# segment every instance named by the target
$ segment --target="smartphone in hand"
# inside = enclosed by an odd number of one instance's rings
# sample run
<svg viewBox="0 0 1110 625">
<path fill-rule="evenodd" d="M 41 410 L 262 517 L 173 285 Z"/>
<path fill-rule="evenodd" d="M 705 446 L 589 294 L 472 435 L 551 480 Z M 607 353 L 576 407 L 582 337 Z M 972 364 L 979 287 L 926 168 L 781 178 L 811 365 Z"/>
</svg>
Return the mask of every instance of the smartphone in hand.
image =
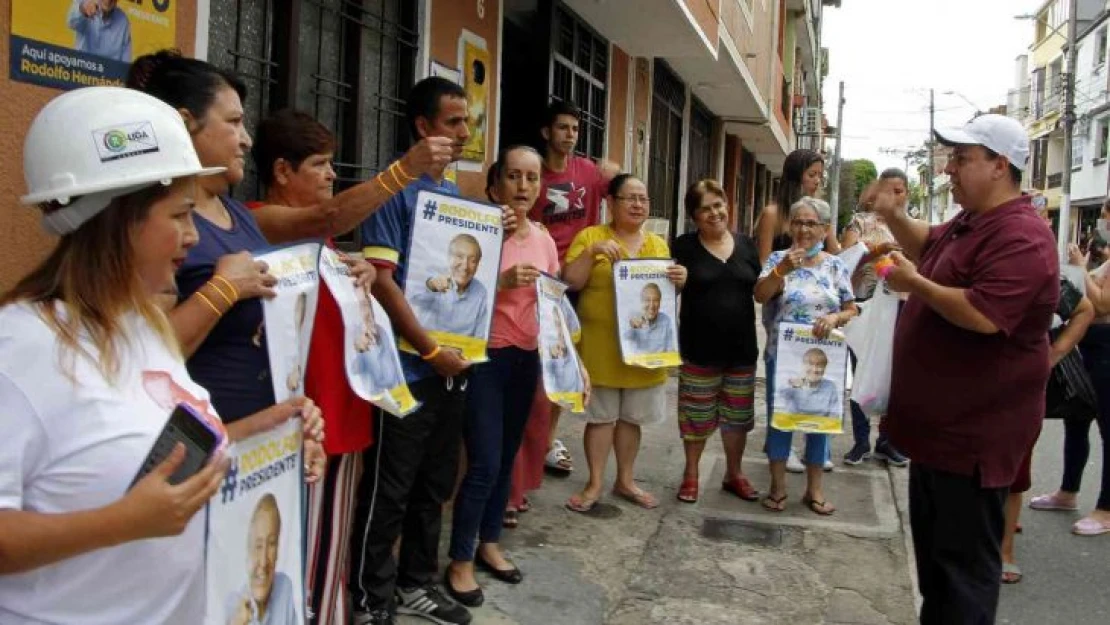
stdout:
<svg viewBox="0 0 1110 625">
<path fill-rule="evenodd" d="M 177 405 L 144 461 L 132 482 L 131 487 L 165 460 L 173 450 L 177 443 L 183 443 L 186 450 L 186 456 L 183 462 L 169 479 L 170 484 L 179 484 L 201 470 L 223 443 L 223 434 L 209 425 L 204 417 L 187 404 L 182 403 Z"/>
</svg>

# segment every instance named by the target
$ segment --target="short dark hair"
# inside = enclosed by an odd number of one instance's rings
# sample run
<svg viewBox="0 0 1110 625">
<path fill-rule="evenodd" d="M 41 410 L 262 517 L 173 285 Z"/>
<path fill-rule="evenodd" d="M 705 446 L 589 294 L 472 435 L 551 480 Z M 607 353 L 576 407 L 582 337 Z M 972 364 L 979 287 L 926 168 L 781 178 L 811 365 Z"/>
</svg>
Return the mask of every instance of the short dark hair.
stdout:
<svg viewBox="0 0 1110 625">
<path fill-rule="evenodd" d="M 900 168 L 893 167 L 883 170 L 879 176 L 879 180 L 887 180 L 898 179 L 902 181 L 905 185 L 909 186 L 909 180 L 907 174 Z"/>
<path fill-rule="evenodd" d="M 178 50 L 166 49 L 154 53 L 145 55 L 134 60 L 129 69 L 125 82 L 126 86 L 149 94 L 178 109 L 186 109 L 199 123 L 205 118 L 219 91 L 224 88 L 232 88 L 243 101 L 247 95 L 247 86 L 238 76 L 204 61 L 183 56 Z"/>
<path fill-rule="evenodd" d="M 630 173 L 620 173 L 611 179 L 608 185 L 607 192 L 608 195 L 614 197 L 618 195 L 624 184 L 630 180 L 638 180 L 640 179 Z"/>
<path fill-rule="evenodd" d="M 258 125 L 252 153 L 261 181 L 267 186 L 273 184 L 273 166 L 280 159 L 288 161 L 294 170 L 298 170 L 304 160 L 314 155 L 333 153 L 336 148 L 336 138 L 330 130 L 310 115 L 301 111 L 290 109 L 283 109 L 263 120 Z"/>
<path fill-rule="evenodd" d="M 463 87 L 443 77 L 432 76 L 423 79 L 416 83 L 411 90 L 406 102 L 406 117 L 412 138 L 418 141 L 422 138 L 419 133 L 416 123 L 418 118 L 424 118 L 428 120 L 434 120 L 440 112 L 440 99 L 445 96 L 466 99 L 467 95 Z"/>
<path fill-rule="evenodd" d="M 1008 166 L 1011 182 L 1015 185 L 1020 186 L 1022 181 L 1023 175 L 1022 171 L 1015 165 L 1009 161 Z M 1001 157 L 999 153 L 985 146 L 979 146 L 984 149 L 988 159 L 995 160 Z"/>
<path fill-rule="evenodd" d="M 568 101 L 555 99 L 551 101 L 546 111 L 544 128 L 549 128 L 554 125 L 557 118 L 562 115 L 573 117 L 576 121 L 581 119 L 581 110 L 575 105 Z"/>
</svg>

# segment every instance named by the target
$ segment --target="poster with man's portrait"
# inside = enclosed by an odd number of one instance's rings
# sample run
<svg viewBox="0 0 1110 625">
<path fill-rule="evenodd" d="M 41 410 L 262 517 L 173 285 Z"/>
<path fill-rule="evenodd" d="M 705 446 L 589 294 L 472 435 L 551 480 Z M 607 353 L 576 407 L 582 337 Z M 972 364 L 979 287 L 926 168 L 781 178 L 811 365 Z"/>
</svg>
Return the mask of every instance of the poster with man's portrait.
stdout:
<svg viewBox="0 0 1110 625">
<path fill-rule="evenodd" d="M 835 331 L 822 340 L 814 336 L 811 324 L 783 323 L 779 327 L 777 354 L 774 373 L 775 387 L 772 425 L 781 430 L 828 434 L 842 433 L 845 399 L 845 386 L 848 367 L 848 348 L 843 333 Z"/>
<path fill-rule="evenodd" d="M 537 312 L 539 324 L 539 348 L 543 383 L 546 395 L 554 403 L 566 406 L 574 413 L 582 413 L 585 409 L 585 382 L 582 365 L 574 345 L 574 329 L 579 326 L 577 317 L 566 298 L 567 285 L 545 273 L 536 281 L 537 299 Z"/>
<path fill-rule="evenodd" d="M 304 377 L 317 304 L 319 280 L 318 260 L 322 246 L 318 243 L 302 243 L 275 249 L 255 256 L 256 260 L 264 261 L 269 266 L 269 273 L 278 280 L 275 287 L 276 297 L 262 300 L 266 340 L 275 399 L 278 403 L 304 394 Z"/>
<path fill-rule="evenodd" d="M 302 516 L 304 507 L 303 488 L 302 423 L 300 419 L 292 419 L 271 430 L 239 441 L 228 448 L 231 464 L 220 490 L 210 502 L 206 551 L 206 594 L 205 625 L 304 625 L 305 613 Z"/>
<path fill-rule="evenodd" d="M 423 328 L 443 347 L 458 349 L 465 358 L 473 362 L 487 361 L 486 350 L 499 274 L 502 239 L 502 208 L 492 205 L 421 190 L 417 197 L 417 209 L 414 216 L 404 288 L 405 297 Z M 403 338 L 400 343 L 401 350 L 417 353 Z"/>
<path fill-rule="evenodd" d="M 674 285 L 668 280 L 666 271 L 674 262 L 669 259 L 633 259 L 619 261 L 613 265 L 619 340 L 623 360 L 625 364 L 649 368 L 657 368 L 677 366 L 681 364 L 677 336 L 677 294 Z"/>
<path fill-rule="evenodd" d="M 68 89 L 91 86 L 123 86 L 130 65 L 137 57 L 163 49 L 176 47 L 176 17 L 180 0 L 16 0 L 11 3 L 9 74 L 12 80 L 53 88 Z M 104 143 L 107 149 L 145 140 L 141 135 L 144 129 L 137 127 L 118 129 L 111 145 Z"/>
<path fill-rule="evenodd" d="M 347 378 L 351 389 L 361 398 L 396 416 L 404 416 L 417 408 L 418 404 L 407 386 L 397 351 L 394 334 L 389 317 L 367 289 L 355 284 L 348 267 L 334 250 L 324 248 L 321 253 L 319 267 L 322 281 L 337 303 L 344 323 L 344 359 Z"/>
</svg>

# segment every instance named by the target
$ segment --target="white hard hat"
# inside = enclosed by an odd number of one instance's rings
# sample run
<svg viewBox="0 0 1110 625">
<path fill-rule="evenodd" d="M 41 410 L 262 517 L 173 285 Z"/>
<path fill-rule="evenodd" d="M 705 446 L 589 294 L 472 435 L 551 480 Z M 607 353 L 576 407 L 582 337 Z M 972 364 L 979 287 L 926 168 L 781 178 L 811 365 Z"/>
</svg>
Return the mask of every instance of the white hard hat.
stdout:
<svg viewBox="0 0 1110 625">
<path fill-rule="evenodd" d="M 65 206 L 43 216 L 43 225 L 50 233 L 61 235 L 72 232 L 101 211 L 115 198 L 155 184 L 170 184 L 174 178 L 222 173 L 225 167 L 202 167 L 182 118 L 177 110 L 157 98 L 133 89 L 97 86 L 78 89 L 61 94 L 49 102 L 33 120 L 24 142 L 24 171 L 28 192 L 20 199 L 25 205 L 57 201 Z"/>
</svg>

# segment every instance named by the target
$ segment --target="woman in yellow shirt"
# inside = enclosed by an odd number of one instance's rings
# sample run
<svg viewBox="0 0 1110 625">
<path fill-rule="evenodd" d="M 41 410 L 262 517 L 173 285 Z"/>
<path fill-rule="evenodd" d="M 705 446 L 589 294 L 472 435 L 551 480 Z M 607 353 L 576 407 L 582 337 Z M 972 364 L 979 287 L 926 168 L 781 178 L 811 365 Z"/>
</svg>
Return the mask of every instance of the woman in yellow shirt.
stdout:
<svg viewBox="0 0 1110 625">
<path fill-rule="evenodd" d="M 664 419 L 666 402 L 664 387 L 667 375 L 664 369 L 648 369 L 624 365 L 620 354 L 612 264 L 623 258 L 670 258 L 670 252 L 663 238 L 642 229 L 649 213 L 649 200 L 645 184 L 630 174 L 620 174 L 609 183 L 607 203 L 614 215 L 610 224 L 586 228 L 576 236 L 567 252 L 563 277 L 572 290 L 580 291 L 578 310 L 582 331 L 580 347 L 581 357 L 593 383 L 593 394 L 585 415 L 586 425 L 584 442 L 589 475 L 585 488 L 566 502 L 569 510 L 586 513 L 595 506 L 601 494 L 602 481 L 610 450 L 615 449 L 618 473 L 612 493 L 645 508 L 655 508 L 659 502 L 653 495 L 637 487 L 634 481 L 634 464 L 641 440 L 641 425 L 657 423 Z M 686 281 L 686 269 L 673 264 L 668 270 L 668 279 L 680 289 Z"/>
</svg>

